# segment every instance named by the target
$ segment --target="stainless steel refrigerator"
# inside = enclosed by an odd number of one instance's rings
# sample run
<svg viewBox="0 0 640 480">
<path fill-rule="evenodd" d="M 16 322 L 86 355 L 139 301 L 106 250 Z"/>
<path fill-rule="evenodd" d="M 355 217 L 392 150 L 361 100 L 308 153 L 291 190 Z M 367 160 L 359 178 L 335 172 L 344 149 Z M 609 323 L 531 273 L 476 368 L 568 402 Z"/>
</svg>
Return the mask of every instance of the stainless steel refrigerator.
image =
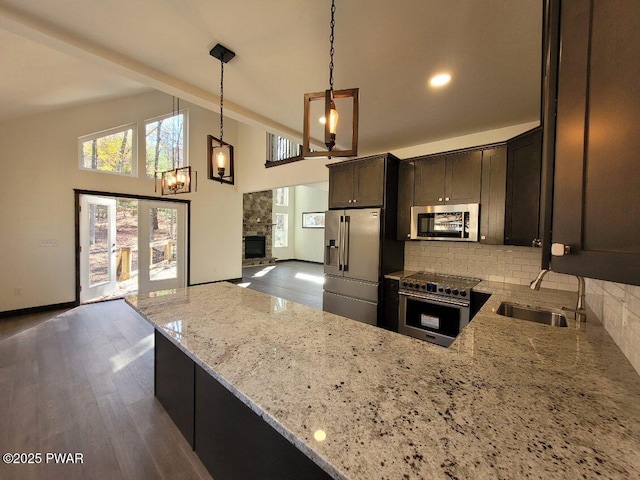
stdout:
<svg viewBox="0 0 640 480">
<path fill-rule="evenodd" d="M 395 218 L 385 219 L 383 208 L 365 208 L 361 209 L 329 210 L 325 215 L 325 244 L 324 267 L 325 278 L 323 298 L 323 310 L 373 325 L 383 326 L 382 311 L 382 304 L 384 296 L 382 281 L 384 274 L 403 269 L 404 253 L 404 245 L 395 238 Z"/>
</svg>

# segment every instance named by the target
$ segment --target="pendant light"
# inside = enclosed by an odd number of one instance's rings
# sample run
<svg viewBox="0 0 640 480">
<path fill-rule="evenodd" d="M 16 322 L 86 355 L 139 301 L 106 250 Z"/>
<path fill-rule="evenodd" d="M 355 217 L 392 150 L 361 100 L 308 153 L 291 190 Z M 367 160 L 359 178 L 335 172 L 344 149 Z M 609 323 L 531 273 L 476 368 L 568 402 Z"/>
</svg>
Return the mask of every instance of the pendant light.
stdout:
<svg viewBox="0 0 640 480">
<path fill-rule="evenodd" d="M 208 149 L 209 179 L 215 180 L 221 183 L 234 184 L 234 169 L 233 146 L 223 141 L 224 115 L 223 109 L 224 97 L 224 65 L 234 57 L 235 53 L 222 45 L 218 43 L 214 48 L 210 50 L 210 55 L 218 59 L 221 65 L 220 84 L 220 131 L 219 138 L 208 135 Z"/>
<path fill-rule="evenodd" d="M 307 93 L 304 98 L 303 148 L 303 157 L 345 157 L 357 155 L 358 132 L 358 106 L 359 88 L 340 90 L 334 90 L 333 72 L 334 68 L 334 47 L 335 9 L 335 0 L 332 0 L 331 8 L 330 37 L 329 89 L 323 92 Z M 343 151 L 336 147 L 336 139 L 342 143 L 349 140 L 337 139 L 339 116 L 335 100 L 352 99 L 351 147 Z M 310 143 L 311 139 L 311 104 L 315 101 L 324 101 L 324 116 L 320 119 L 324 126 L 324 140 L 327 150 L 311 149 Z"/>
</svg>

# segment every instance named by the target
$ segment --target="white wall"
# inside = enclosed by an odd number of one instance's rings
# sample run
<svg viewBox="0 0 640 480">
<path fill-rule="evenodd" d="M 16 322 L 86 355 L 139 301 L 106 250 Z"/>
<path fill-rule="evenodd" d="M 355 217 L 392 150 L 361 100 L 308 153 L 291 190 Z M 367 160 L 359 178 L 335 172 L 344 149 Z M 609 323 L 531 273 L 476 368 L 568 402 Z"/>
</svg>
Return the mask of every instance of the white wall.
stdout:
<svg viewBox="0 0 640 480">
<path fill-rule="evenodd" d="M 328 193 L 326 183 L 325 184 L 316 186 L 312 185 L 295 187 L 295 258 L 299 260 L 318 262 L 323 263 L 324 247 L 324 229 L 316 228 L 302 228 L 302 212 L 319 212 L 328 210 Z"/>
<path fill-rule="evenodd" d="M 7 180 L 0 192 L 0 237 L 2 241 L 2 267 L 0 271 L 0 311 L 5 311 L 74 301 L 76 284 L 74 188 L 110 192 L 155 196 L 153 180 L 105 174 L 80 170 L 78 166 L 78 137 L 128 123 L 138 122 L 138 152 L 140 172 L 144 170 L 144 120 L 172 111 L 172 98 L 156 91 L 144 94 L 81 106 L 0 123 L 0 160 Z M 189 110 L 189 162 L 198 172 L 198 192 L 178 197 L 191 200 L 191 283 L 198 283 L 241 276 L 242 196 L 234 187 L 206 180 L 206 134 L 214 131 L 219 122 L 219 115 L 182 101 L 180 106 Z M 242 150 L 237 138 L 237 122 L 230 120 L 225 123 L 225 139 Z M 55 240 L 57 247 L 41 247 L 42 240 Z"/>
<path fill-rule="evenodd" d="M 319 158 L 305 160 L 270 168 L 265 168 L 266 156 L 266 131 L 258 127 L 238 123 L 238 142 L 242 145 L 242 149 L 237 153 L 238 173 L 238 191 L 243 192 L 251 192 L 271 189 L 284 186 L 291 186 L 328 181 L 328 170 L 325 164 L 339 162 L 340 158 L 327 159 Z M 393 154 L 402 159 L 505 141 L 539 125 L 538 121 L 501 128 L 399 149 L 391 150 Z M 364 152 L 359 156 L 366 156 L 384 152 Z"/>
<path fill-rule="evenodd" d="M 317 182 L 328 181 L 328 170 L 325 165 L 329 163 L 335 163 L 337 159 L 330 160 L 321 158 L 305 160 L 269 168 L 265 168 L 266 156 L 266 131 L 261 128 L 240 123 L 238 127 L 238 140 L 243 147 L 238 156 L 239 170 L 238 190 L 243 193 L 267 190 L 284 186 L 292 186 Z"/>
<path fill-rule="evenodd" d="M 460 149 L 495 143 L 503 142 L 518 135 L 538 126 L 539 122 L 535 121 L 506 127 L 462 136 L 399 149 L 393 150 L 390 152 L 401 159 L 412 158 L 418 156 L 426 155 Z"/>
</svg>

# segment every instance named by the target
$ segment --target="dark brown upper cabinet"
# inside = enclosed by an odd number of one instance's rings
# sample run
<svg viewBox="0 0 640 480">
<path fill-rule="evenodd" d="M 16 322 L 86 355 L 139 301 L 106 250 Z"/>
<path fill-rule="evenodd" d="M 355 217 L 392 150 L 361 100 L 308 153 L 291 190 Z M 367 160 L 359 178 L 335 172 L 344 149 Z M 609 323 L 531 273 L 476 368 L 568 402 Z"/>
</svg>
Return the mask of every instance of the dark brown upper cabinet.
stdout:
<svg viewBox="0 0 640 480">
<path fill-rule="evenodd" d="M 542 130 L 538 128 L 518 136 L 508 141 L 507 146 L 506 199 L 505 206 L 504 243 L 509 245 L 530 246 L 539 246 L 540 238 L 540 207 L 542 148 Z"/>
<path fill-rule="evenodd" d="M 507 162 L 507 147 L 503 145 L 498 147 L 482 150 L 482 180 L 479 242 L 489 244 L 503 244 L 505 227 L 505 205 Z"/>
<path fill-rule="evenodd" d="M 482 165 L 482 151 L 476 150 L 444 155 L 432 156 L 420 159 L 415 162 L 415 180 L 414 205 L 426 205 L 480 203 Z"/>
<path fill-rule="evenodd" d="M 481 198 L 480 243 L 528 246 L 539 245 L 540 215 L 541 157 L 542 132 L 539 127 L 511 139 L 505 145 L 483 150 L 482 193 Z"/>
<path fill-rule="evenodd" d="M 640 75 L 640 3 L 625 0 L 590 1 L 586 0 L 563 0 L 560 5 L 560 44 L 557 99 L 552 88 L 547 95 L 547 103 L 552 105 L 557 101 L 554 160 L 553 205 L 551 241 L 569 247 L 570 254 L 550 257 L 552 271 L 631 284 L 640 285 L 640 162 L 640 136 L 637 131 L 637 120 L 640 116 L 640 97 L 637 86 Z"/>
<path fill-rule="evenodd" d="M 390 181 L 394 182 L 393 192 L 397 187 L 397 159 L 389 154 L 385 154 L 359 159 L 349 160 L 329 165 L 329 209 L 344 208 L 375 207 L 385 206 L 386 184 Z M 393 160 L 393 167 L 389 168 L 388 162 Z M 396 204 L 394 199 L 394 210 Z"/>
<path fill-rule="evenodd" d="M 398 197 L 397 220 L 397 240 L 406 240 L 410 239 L 411 233 L 411 207 L 413 206 L 414 184 L 414 176 L 415 162 L 409 161 L 404 161 L 399 163 L 398 184 Z"/>
</svg>

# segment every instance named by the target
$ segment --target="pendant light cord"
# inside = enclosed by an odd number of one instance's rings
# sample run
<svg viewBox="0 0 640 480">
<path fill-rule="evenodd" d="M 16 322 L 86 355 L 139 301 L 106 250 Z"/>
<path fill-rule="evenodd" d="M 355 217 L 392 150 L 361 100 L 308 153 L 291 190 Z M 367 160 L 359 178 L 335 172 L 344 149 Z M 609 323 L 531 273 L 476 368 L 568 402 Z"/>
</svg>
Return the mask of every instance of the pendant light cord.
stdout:
<svg viewBox="0 0 640 480">
<path fill-rule="evenodd" d="M 331 13 L 331 20 L 330 25 L 331 29 L 330 38 L 330 65 L 329 63 L 330 71 L 330 79 L 329 77 L 330 90 L 333 96 L 333 84 L 334 54 L 334 33 L 335 21 L 334 17 L 335 13 L 335 0 L 332 0 Z"/>
<path fill-rule="evenodd" d="M 223 106 L 224 96 L 223 87 L 224 81 L 223 83 L 224 75 L 224 61 L 221 60 L 221 65 L 220 88 L 220 142 L 222 145 L 223 139 Z"/>
</svg>

